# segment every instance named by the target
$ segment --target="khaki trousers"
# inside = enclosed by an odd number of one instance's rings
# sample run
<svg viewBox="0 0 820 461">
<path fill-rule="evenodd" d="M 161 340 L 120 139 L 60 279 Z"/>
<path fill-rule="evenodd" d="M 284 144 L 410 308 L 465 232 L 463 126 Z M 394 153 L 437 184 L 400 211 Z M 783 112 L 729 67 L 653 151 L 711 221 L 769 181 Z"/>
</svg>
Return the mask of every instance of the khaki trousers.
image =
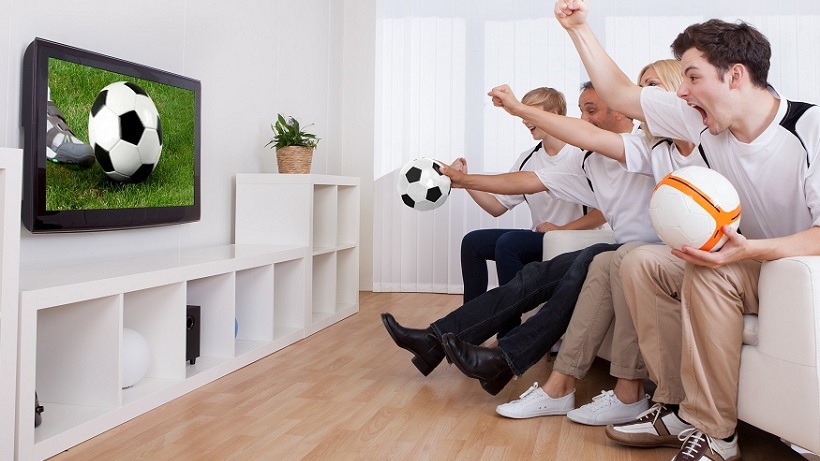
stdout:
<svg viewBox="0 0 820 461">
<path fill-rule="evenodd" d="M 684 261 L 671 254 L 671 250 L 666 245 L 645 245 L 631 251 L 622 261 L 620 273 L 622 278 L 623 288 L 629 310 L 638 335 L 640 349 L 651 379 L 658 385 L 652 399 L 658 403 L 677 404 L 683 401 L 685 395 L 680 377 L 681 367 L 681 289 L 684 273 Z"/>
<path fill-rule="evenodd" d="M 613 326 L 613 334 L 610 372 L 612 376 L 624 379 L 644 379 L 648 376 L 639 349 L 637 333 L 627 306 L 619 273 L 621 262 L 626 254 L 644 244 L 636 242 L 622 245 L 618 250 L 601 253 L 594 258 L 591 264 L 555 363 L 552 370 L 580 379 L 588 372 L 609 329 Z"/>
<path fill-rule="evenodd" d="M 744 323 L 743 314 L 758 314 L 758 282 L 762 262 L 747 259 L 713 269 L 687 264 L 684 278 L 682 310 L 683 344 L 681 375 L 686 396 L 680 407 L 680 416 L 711 437 L 724 438 L 731 436 L 735 431 L 737 423 L 737 406 L 739 371 Z"/>
<path fill-rule="evenodd" d="M 640 346 L 650 374 L 658 386 L 653 400 L 663 403 L 680 403 L 680 416 L 705 433 L 716 438 L 727 438 L 735 432 L 737 421 L 737 394 L 744 314 L 756 314 L 758 310 L 758 283 L 761 261 L 740 261 L 714 269 L 687 264 L 672 254 L 667 246 L 653 245 L 638 248 L 625 257 L 621 267 L 625 295 L 637 329 Z"/>
</svg>

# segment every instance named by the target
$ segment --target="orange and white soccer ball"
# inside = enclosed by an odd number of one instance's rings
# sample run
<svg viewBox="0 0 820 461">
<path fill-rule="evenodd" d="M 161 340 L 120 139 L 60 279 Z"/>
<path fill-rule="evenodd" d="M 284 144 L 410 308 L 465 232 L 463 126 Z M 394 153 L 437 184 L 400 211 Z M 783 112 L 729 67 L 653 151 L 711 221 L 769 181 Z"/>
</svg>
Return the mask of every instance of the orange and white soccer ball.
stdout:
<svg viewBox="0 0 820 461">
<path fill-rule="evenodd" d="M 722 230 L 723 226 L 728 225 L 735 229 L 739 227 L 741 210 L 739 197 L 735 188 L 726 178 L 716 171 L 701 166 L 689 166 L 674 171 L 662 179 L 656 186 L 649 204 L 649 214 L 654 229 L 663 242 L 673 249 L 681 249 L 684 245 L 706 251 L 718 251 L 728 239 Z"/>
</svg>

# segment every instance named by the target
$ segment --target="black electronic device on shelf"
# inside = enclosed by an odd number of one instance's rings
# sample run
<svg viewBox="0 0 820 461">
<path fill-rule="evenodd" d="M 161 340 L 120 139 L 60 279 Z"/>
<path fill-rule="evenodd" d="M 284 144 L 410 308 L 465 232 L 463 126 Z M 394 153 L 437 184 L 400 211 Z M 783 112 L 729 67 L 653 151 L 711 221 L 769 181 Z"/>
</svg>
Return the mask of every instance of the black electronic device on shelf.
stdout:
<svg viewBox="0 0 820 461">
<path fill-rule="evenodd" d="M 192 365 L 196 363 L 196 359 L 200 356 L 200 334 L 201 312 L 200 306 L 194 305 L 188 305 L 186 315 L 186 360 Z"/>
</svg>

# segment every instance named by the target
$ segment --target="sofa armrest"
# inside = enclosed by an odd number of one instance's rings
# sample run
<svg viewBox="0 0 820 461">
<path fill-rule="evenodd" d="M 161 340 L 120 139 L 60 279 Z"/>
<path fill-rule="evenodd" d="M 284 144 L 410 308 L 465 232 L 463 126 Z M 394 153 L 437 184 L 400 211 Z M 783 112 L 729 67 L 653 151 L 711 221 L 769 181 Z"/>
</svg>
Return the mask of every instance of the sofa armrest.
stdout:
<svg viewBox="0 0 820 461">
<path fill-rule="evenodd" d="M 594 229 L 592 230 L 556 230 L 545 233 L 543 243 L 543 260 L 549 260 L 560 254 L 571 252 L 585 248 L 596 243 L 615 243 L 613 230 L 609 229 Z"/>
<path fill-rule="evenodd" d="M 820 289 L 820 256 L 801 256 L 765 262 L 762 267 L 759 282 L 758 351 L 762 354 L 799 365 L 820 369 Z"/>
</svg>

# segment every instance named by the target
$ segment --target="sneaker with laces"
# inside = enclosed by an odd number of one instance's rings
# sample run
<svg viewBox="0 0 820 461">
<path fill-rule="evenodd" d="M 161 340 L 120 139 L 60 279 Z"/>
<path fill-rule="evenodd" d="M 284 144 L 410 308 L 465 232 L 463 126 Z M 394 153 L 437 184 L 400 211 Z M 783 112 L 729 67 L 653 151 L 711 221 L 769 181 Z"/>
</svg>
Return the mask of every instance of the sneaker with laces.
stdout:
<svg viewBox="0 0 820 461">
<path fill-rule="evenodd" d="M 729 442 L 719 439 L 715 439 L 692 427 L 681 432 L 678 437 L 683 443 L 678 454 L 671 461 L 739 461 L 741 458 L 738 446 L 738 440 L 737 433 L 733 434 L 732 438 Z"/>
<path fill-rule="evenodd" d="M 499 415 L 511 418 L 520 419 L 552 415 L 564 415 L 574 408 L 574 397 L 575 391 L 563 397 L 555 399 L 550 397 L 539 387 L 537 381 L 526 391 L 520 395 L 519 399 L 503 404 L 497 406 L 496 411 Z"/>
<path fill-rule="evenodd" d="M 568 419 L 581 424 L 597 426 L 611 424 L 625 423 L 633 420 L 649 408 L 649 397 L 647 396 L 637 402 L 629 404 L 622 403 L 615 394 L 613 390 L 603 391 L 590 402 L 578 408 L 567 413 Z"/>
<path fill-rule="evenodd" d="M 46 153 L 48 161 L 60 164 L 69 168 L 80 169 L 90 168 L 95 162 L 95 155 L 91 146 L 78 139 L 66 122 L 65 117 L 53 102 L 49 100 L 47 104 L 47 132 L 46 136 L 47 144 Z"/>
<path fill-rule="evenodd" d="M 611 424 L 606 427 L 605 432 L 608 438 L 624 445 L 640 447 L 663 447 L 680 448 L 680 442 L 678 437 L 682 432 L 693 427 L 683 421 L 673 412 L 660 403 L 657 403 L 632 421 L 620 424 Z"/>
</svg>

